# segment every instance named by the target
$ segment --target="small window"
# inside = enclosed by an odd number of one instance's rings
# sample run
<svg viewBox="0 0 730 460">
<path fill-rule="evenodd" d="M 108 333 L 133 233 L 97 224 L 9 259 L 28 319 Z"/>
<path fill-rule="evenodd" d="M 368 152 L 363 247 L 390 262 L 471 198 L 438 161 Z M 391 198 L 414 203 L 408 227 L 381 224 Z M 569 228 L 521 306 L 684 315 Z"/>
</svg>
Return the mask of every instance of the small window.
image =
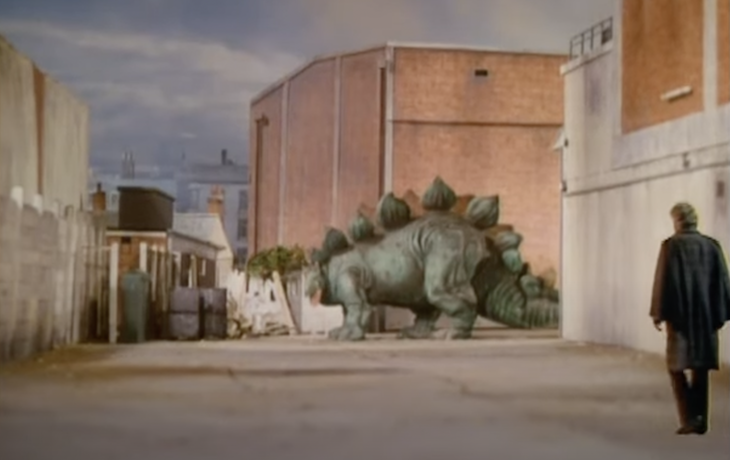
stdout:
<svg viewBox="0 0 730 460">
<path fill-rule="evenodd" d="M 474 76 L 478 78 L 485 78 L 489 76 L 489 71 L 486 69 L 476 69 L 474 72 Z"/>
<path fill-rule="evenodd" d="M 240 242 L 240 240 L 244 240 L 247 238 L 248 224 L 248 219 L 246 218 L 239 218 L 238 222 L 237 231 L 237 237 Z"/>
</svg>

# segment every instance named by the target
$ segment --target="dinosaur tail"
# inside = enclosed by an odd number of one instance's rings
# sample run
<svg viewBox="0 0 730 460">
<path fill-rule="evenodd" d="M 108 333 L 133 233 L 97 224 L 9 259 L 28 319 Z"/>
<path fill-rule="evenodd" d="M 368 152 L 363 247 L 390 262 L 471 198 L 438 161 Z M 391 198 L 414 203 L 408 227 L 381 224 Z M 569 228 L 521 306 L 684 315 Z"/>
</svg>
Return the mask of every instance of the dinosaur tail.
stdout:
<svg viewBox="0 0 730 460">
<path fill-rule="evenodd" d="M 515 273 L 509 269 L 499 257 L 490 257 L 480 263 L 473 281 L 473 286 L 476 292 L 478 301 L 478 311 L 480 315 L 490 320 L 512 328 L 531 329 L 549 329 L 558 327 L 560 313 L 560 305 L 557 297 L 543 287 L 538 279 L 528 274 L 526 265 L 520 272 Z"/>
</svg>

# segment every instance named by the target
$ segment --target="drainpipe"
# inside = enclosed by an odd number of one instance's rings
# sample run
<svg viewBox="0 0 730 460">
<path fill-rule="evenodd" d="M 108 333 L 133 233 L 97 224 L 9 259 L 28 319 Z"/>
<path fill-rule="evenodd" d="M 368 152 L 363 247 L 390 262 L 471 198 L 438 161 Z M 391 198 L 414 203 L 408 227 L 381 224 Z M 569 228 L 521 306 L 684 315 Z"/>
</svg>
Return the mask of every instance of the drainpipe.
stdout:
<svg viewBox="0 0 730 460">
<path fill-rule="evenodd" d="M 567 184 L 565 177 L 564 160 L 564 156 L 569 145 L 569 142 L 565 134 L 565 127 L 563 127 L 560 135 L 553 149 L 559 151 L 560 186 L 561 190 L 560 205 L 559 211 L 560 219 L 560 225 L 559 229 L 560 237 L 559 262 L 558 272 L 559 280 L 559 295 L 560 303 L 559 330 L 561 338 L 565 336 L 563 329 L 564 323 L 563 319 L 564 295 L 564 245 L 566 240 L 565 236 L 564 213 L 564 203 L 566 198 Z"/>
</svg>

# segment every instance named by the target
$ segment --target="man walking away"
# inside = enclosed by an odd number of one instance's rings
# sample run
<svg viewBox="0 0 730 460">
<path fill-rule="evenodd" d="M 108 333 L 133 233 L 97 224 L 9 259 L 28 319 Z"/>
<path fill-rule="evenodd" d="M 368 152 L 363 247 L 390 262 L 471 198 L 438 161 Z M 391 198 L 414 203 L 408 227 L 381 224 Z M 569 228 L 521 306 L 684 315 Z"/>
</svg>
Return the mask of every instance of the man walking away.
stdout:
<svg viewBox="0 0 730 460">
<path fill-rule="evenodd" d="M 697 214 L 689 203 L 678 203 L 671 210 L 675 234 L 662 242 L 656 270 L 650 314 L 657 329 L 661 331 L 663 322 L 666 326 L 667 341 L 666 352 L 667 364 L 681 425 L 676 434 L 704 434 L 708 431 L 709 400 L 709 371 L 719 369 L 718 332 L 730 318 L 730 281 L 721 245 L 714 239 L 700 233 L 697 229 Z"/>
</svg>

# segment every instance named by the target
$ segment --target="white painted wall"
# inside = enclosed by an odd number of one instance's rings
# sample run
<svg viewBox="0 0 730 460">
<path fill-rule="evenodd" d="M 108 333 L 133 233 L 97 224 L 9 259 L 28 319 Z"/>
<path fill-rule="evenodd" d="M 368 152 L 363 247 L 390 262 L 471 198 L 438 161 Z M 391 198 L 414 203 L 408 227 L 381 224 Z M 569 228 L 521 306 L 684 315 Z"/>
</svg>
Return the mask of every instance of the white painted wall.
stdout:
<svg viewBox="0 0 730 460">
<path fill-rule="evenodd" d="M 704 112 L 623 136 L 617 129 L 620 124 L 620 23 L 614 42 L 565 66 L 565 135 L 569 144 L 563 151 L 563 172 L 567 188 L 563 200 L 562 290 L 563 308 L 562 332 L 565 339 L 623 346 L 662 354 L 665 344 L 664 335 L 655 330 L 648 315 L 656 260 L 661 241 L 673 233 L 668 210 L 678 201 L 690 201 L 699 211 L 701 231 L 719 240 L 727 251 L 730 247 L 730 200 L 730 106 L 710 107 Z M 721 359 L 730 365 L 730 325 L 722 332 Z M 725 182 L 725 196 L 716 196 L 717 182 Z"/>
<path fill-rule="evenodd" d="M 602 191 L 567 197 L 564 206 L 564 223 L 566 234 L 563 243 L 563 336 L 570 340 L 615 344 L 658 353 L 664 350 L 664 336 L 655 331 L 648 316 L 654 272 L 660 242 L 672 233 L 669 210 L 677 201 L 689 201 L 697 208 L 700 218 L 700 230 L 720 240 L 727 250 L 730 246 L 730 240 L 727 230 L 727 200 L 714 199 L 714 184 L 718 179 L 730 184 L 730 168 L 724 165 L 646 181 Z M 730 364 L 730 328 L 726 328 L 723 337 L 722 355 L 725 362 Z M 725 148 L 725 155 L 730 160 L 730 149 Z"/>
</svg>

